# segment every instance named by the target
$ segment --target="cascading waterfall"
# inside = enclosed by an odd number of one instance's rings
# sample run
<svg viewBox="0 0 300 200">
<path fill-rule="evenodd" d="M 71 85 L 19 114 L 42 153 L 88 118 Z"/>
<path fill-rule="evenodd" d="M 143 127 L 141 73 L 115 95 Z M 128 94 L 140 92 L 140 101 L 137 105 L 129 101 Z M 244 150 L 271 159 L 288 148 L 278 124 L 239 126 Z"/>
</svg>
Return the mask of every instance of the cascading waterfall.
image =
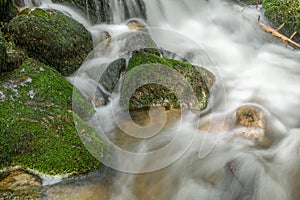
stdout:
<svg viewBox="0 0 300 200">
<path fill-rule="evenodd" d="M 113 23 L 117 24 L 122 23 L 131 18 L 137 18 L 146 19 L 145 6 L 143 1 L 141 0 L 110 0 L 110 4 L 112 12 L 113 18 Z"/>
<path fill-rule="evenodd" d="M 214 72 L 224 90 L 212 94 L 213 103 L 208 111 L 200 118 L 198 114 L 189 112 L 183 113 L 180 120 L 176 119 L 167 123 L 167 127 L 158 135 L 146 141 L 139 141 L 128 149 L 139 152 L 147 152 L 159 148 L 172 141 L 175 132 L 177 139 L 171 149 L 156 157 L 145 158 L 143 162 L 124 158 L 118 165 L 133 166 L 142 170 L 153 163 L 162 163 L 171 158 L 192 139 L 192 143 L 188 146 L 183 155 L 170 165 L 157 171 L 143 174 L 134 174 L 118 172 L 115 176 L 111 188 L 110 199 L 198 199 L 213 200 L 217 199 L 228 200 L 242 199 L 253 200 L 263 200 L 267 199 L 278 200 L 287 199 L 296 200 L 300 198 L 300 116 L 300 93 L 299 89 L 300 81 L 299 77 L 300 52 L 289 49 L 260 30 L 256 23 L 256 18 L 263 13 L 252 7 L 243 8 L 235 5 L 225 4 L 220 0 L 201 1 L 195 0 L 144 0 L 145 8 L 147 12 L 146 22 L 150 28 L 152 36 L 158 45 L 185 58 L 193 64 L 205 67 Z M 97 38 L 101 31 L 107 31 L 114 40 L 111 53 L 91 60 L 91 64 L 95 65 L 91 70 L 101 70 L 118 56 L 124 45 L 123 39 L 117 40 L 119 36 L 128 32 L 128 28 L 122 24 L 129 18 L 146 16 L 139 1 L 110 0 L 110 5 L 113 17 L 113 24 L 109 25 L 99 24 L 92 27 L 89 23 L 81 20 Z M 236 109 L 244 105 L 253 105 L 261 110 L 264 116 L 265 130 L 266 137 L 270 139 L 265 146 L 258 146 L 234 134 L 239 130 L 236 124 Z M 101 120 L 102 128 L 111 132 L 118 139 L 117 134 L 123 131 L 118 129 L 110 112 L 112 103 L 105 107 L 98 108 L 94 119 Z M 87 76 L 80 77 L 82 89 L 87 91 L 97 83 L 90 81 Z M 100 195 L 95 188 L 93 199 L 98 199 Z M 225 124 L 220 129 L 218 121 Z M 53 5 L 47 3 L 55 9 L 62 9 Z M 181 42 L 182 36 L 186 37 Z"/>
</svg>

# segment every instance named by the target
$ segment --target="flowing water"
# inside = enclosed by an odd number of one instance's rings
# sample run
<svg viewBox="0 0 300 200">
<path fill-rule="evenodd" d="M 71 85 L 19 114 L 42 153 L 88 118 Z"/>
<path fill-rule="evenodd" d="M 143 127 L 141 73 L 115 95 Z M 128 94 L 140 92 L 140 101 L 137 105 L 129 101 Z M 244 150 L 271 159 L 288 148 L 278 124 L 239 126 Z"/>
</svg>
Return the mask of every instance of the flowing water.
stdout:
<svg viewBox="0 0 300 200">
<path fill-rule="evenodd" d="M 193 64 L 205 67 L 216 75 L 217 80 L 212 92 L 211 103 L 204 112 L 168 111 L 164 114 L 154 109 L 149 113 L 136 113 L 134 118 L 137 124 L 133 123 L 130 118 L 120 119 L 116 116 L 120 111 L 117 105 L 118 94 L 111 95 L 112 101 L 108 106 L 97 108 L 97 113 L 90 122 L 101 132 L 108 133 L 103 135 L 107 141 L 127 151 L 114 148 L 113 162 L 105 157 L 103 163 L 120 171 L 96 173 L 84 178 L 47 187 L 48 199 L 178 199 L 233 200 L 238 199 L 265 200 L 300 199 L 300 52 L 287 47 L 259 29 L 256 20 L 262 13 L 254 7 L 243 8 L 232 3 L 218 0 L 145 0 L 148 30 L 158 46 L 187 60 Z M 93 95 L 97 84 L 85 74 L 87 69 L 96 74 L 101 74 L 110 62 L 134 47 L 124 46 L 124 42 L 132 33 L 128 33 L 122 1 L 112 0 L 111 5 L 115 24 L 100 24 L 92 26 L 82 18 L 75 18 L 91 31 L 97 45 L 104 30 L 111 35 L 112 43 L 109 51 L 102 52 L 103 44 L 98 45 L 93 55 L 77 74 L 77 86 L 88 95 Z M 255 107 L 263 116 L 263 127 L 251 130 L 237 125 L 236 109 L 245 105 Z M 156 127 L 163 126 L 154 137 L 140 138 L 125 135 L 131 132 L 151 132 Z M 264 136 L 255 141 L 241 136 L 240 131 L 247 133 L 257 131 Z M 71 10 L 66 11 L 56 4 L 44 3 L 44 5 L 68 12 L 72 17 L 77 16 L 76 12 Z M 127 8 L 134 11 L 138 6 L 132 1 L 127 1 Z M 102 183 L 106 178 L 111 181 Z M 69 77 L 75 83 L 76 78 Z"/>
</svg>

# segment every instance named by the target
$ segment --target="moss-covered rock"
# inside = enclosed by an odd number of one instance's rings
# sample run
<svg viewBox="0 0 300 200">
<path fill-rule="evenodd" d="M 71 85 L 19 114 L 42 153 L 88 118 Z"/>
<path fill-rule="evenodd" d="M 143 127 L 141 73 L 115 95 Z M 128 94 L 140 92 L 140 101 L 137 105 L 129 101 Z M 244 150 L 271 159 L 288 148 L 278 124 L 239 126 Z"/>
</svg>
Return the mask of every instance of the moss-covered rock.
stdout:
<svg viewBox="0 0 300 200">
<path fill-rule="evenodd" d="M 97 151 L 103 151 L 103 143 L 96 135 L 95 131 L 72 111 L 72 97 L 77 99 L 77 102 L 83 102 L 84 109 L 89 107 L 84 99 L 80 100 L 81 96 L 80 94 L 72 96 L 74 88 L 65 78 L 54 69 L 35 60 L 31 59 L 26 59 L 23 65 L 2 77 L 0 85 L 0 169 L 13 166 L 19 166 L 52 175 L 58 174 L 71 175 L 82 173 L 96 169 L 100 166 L 100 162 L 91 155 L 86 149 L 77 133 L 75 124 L 79 123 L 84 131 L 80 130 L 80 136 L 86 137 L 85 145 L 96 145 Z"/>
<path fill-rule="evenodd" d="M 7 70 L 6 61 L 7 57 L 6 48 L 5 40 L 3 36 L 3 34 L 0 29 L 0 73 L 5 71 Z"/>
<path fill-rule="evenodd" d="M 294 32 L 298 32 L 294 39 L 298 42 L 300 42 L 300 1 L 298 0 L 280 0 L 282 1 L 274 0 L 264 0 L 263 3 L 263 8 L 265 8 L 265 12 L 264 13 L 266 17 L 270 20 L 274 27 L 277 27 L 283 23 L 285 23 L 284 27 L 279 31 L 283 33 L 288 36 L 292 35 Z"/>
<path fill-rule="evenodd" d="M 83 25 L 80 24 L 76 21 L 60 12 L 52 10 L 44 10 L 37 8 L 28 11 L 19 15 L 10 21 L 9 26 L 9 31 L 17 44 L 26 49 L 29 55 L 36 57 L 45 63 L 54 67 L 64 75 L 69 75 L 79 68 L 86 57 L 93 47 L 93 42 L 90 34 Z"/>
<path fill-rule="evenodd" d="M 194 109 L 201 110 L 207 107 L 210 94 L 209 91 L 213 84 L 215 79 L 212 73 L 203 68 L 191 65 L 192 64 L 171 59 L 162 58 L 154 54 L 137 52 L 129 60 L 127 71 L 125 75 L 121 91 L 121 96 L 120 103 L 122 107 L 127 107 L 129 101 L 129 109 L 132 110 L 136 109 L 147 108 L 153 105 L 160 105 L 169 108 L 175 108 L 186 107 Z"/>
<path fill-rule="evenodd" d="M 14 3 L 14 1 L 10 0 L 0 0 L 0 21 L 3 22 L 7 22 L 13 18 L 13 17 L 17 15 L 17 9 Z"/>
</svg>

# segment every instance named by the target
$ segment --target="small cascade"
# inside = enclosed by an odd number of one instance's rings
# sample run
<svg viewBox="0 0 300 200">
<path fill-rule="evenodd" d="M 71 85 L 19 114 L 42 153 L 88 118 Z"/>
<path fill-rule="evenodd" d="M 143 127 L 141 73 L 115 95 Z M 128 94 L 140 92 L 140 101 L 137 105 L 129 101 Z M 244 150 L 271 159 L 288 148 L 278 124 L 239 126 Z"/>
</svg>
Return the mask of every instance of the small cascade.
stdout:
<svg viewBox="0 0 300 200">
<path fill-rule="evenodd" d="M 46 4 L 46 2 L 48 3 L 52 1 L 50 0 L 22 0 L 24 1 L 19 1 L 20 3 L 20 5 L 18 6 L 23 7 L 37 7 L 41 5 L 45 2 Z"/>
<path fill-rule="evenodd" d="M 144 0 L 111 0 L 110 3 L 110 5 L 112 12 L 113 23 L 118 23 L 116 24 L 122 23 L 131 18 L 137 18 L 146 19 L 146 14 L 145 5 L 143 1 Z"/>
</svg>

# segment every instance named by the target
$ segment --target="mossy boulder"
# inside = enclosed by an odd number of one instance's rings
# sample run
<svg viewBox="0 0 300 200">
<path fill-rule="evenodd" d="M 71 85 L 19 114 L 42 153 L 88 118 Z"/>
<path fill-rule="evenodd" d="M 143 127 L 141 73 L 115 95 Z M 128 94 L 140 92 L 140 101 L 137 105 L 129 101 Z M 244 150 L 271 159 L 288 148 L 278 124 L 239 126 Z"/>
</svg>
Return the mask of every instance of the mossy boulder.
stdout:
<svg viewBox="0 0 300 200">
<path fill-rule="evenodd" d="M 265 9 L 264 15 L 267 17 L 274 27 L 277 27 L 283 23 L 285 23 L 284 27 L 279 31 L 289 37 L 290 36 L 295 32 L 297 32 L 297 35 L 293 38 L 298 42 L 300 42 L 300 2 L 297 0 L 280 0 L 282 1 L 274 0 L 264 0 L 263 4 L 263 8 Z"/>
<path fill-rule="evenodd" d="M 44 10 L 37 8 L 32 9 L 28 9 L 27 12 L 23 12 L 13 19 L 12 19 L 8 25 L 9 31 L 16 43 L 27 51 L 29 55 L 37 58 L 47 64 L 55 68 L 64 75 L 69 75 L 79 68 L 86 57 L 93 47 L 93 43 L 91 35 L 84 26 L 80 24 L 76 21 L 60 12 L 52 10 Z"/>
<path fill-rule="evenodd" d="M 17 15 L 17 7 L 15 5 L 13 0 L 0 0 L 0 22 L 7 22 L 13 18 L 13 17 Z"/>
<path fill-rule="evenodd" d="M 5 40 L 3 36 L 3 34 L 0 29 L 0 73 L 7 70 L 6 61 L 7 57 L 6 48 Z"/>
<path fill-rule="evenodd" d="M 214 75 L 206 69 L 196 66 L 194 66 L 188 63 L 176 60 L 163 58 L 151 53 L 143 52 L 139 52 L 133 54 L 129 61 L 126 74 L 125 75 L 121 91 L 120 105 L 124 107 L 129 107 L 130 110 L 148 108 L 151 106 L 163 106 L 168 109 L 171 108 L 187 108 L 199 110 L 202 110 L 207 107 L 210 95 L 209 91 L 213 84 L 215 79 Z"/>
<path fill-rule="evenodd" d="M 96 136 L 96 132 L 72 110 L 72 100 L 77 99 L 76 102 L 83 102 L 78 107 L 86 110 L 86 113 L 92 114 L 93 108 L 82 98 L 81 94 L 74 95 L 77 90 L 59 73 L 55 69 L 43 64 L 36 60 L 28 58 L 19 68 L 7 74 L 1 78 L 0 87 L 0 169 L 15 166 L 19 166 L 26 169 L 36 170 L 43 173 L 53 175 L 59 174 L 68 176 L 87 172 L 99 168 L 100 162 L 91 155 L 86 149 L 82 141 L 80 136 L 86 138 L 85 145 L 94 145 L 99 152 L 103 151 L 104 145 L 102 141 Z M 76 124 L 80 124 L 80 127 L 85 131 L 76 130 Z"/>
</svg>

